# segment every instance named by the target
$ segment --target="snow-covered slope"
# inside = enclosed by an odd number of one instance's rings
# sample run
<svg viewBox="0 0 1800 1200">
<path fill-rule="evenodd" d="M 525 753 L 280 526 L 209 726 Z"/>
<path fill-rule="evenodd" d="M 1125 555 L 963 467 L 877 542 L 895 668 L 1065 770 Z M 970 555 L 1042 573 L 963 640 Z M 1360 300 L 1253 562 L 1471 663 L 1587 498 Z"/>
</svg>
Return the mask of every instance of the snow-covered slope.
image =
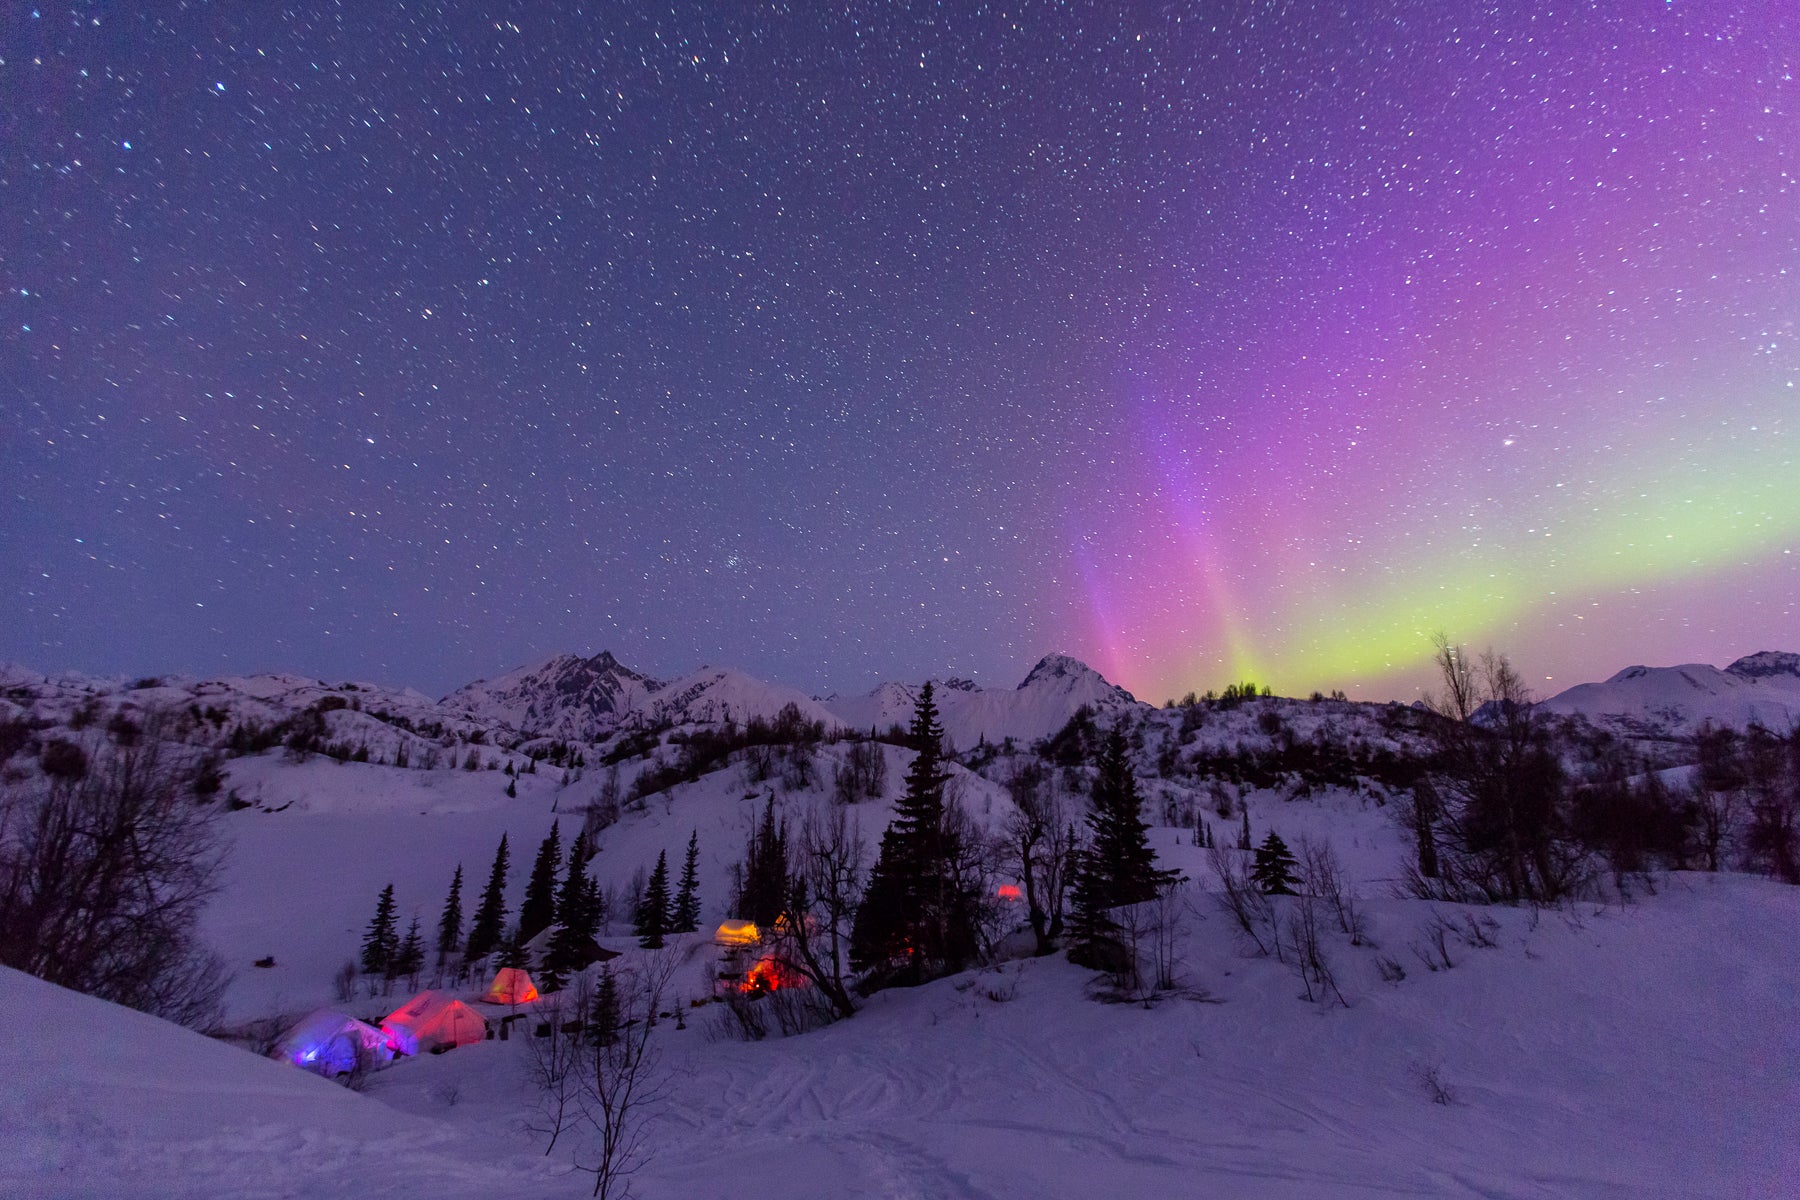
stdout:
<svg viewBox="0 0 1800 1200">
<path fill-rule="evenodd" d="M 791 704 L 805 720 L 836 727 L 840 721 L 811 697 L 795 689 L 758 680 L 733 669 L 706 667 L 660 687 L 651 698 L 651 709 L 656 716 L 677 725 L 693 723 L 712 724 L 730 719 L 740 724 L 753 719 L 772 720 Z"/>
<path fill-rule="evenodd" d="M 0 1193 L 18 1200 L 198 1197 L 567 1196 L 570 1182 L 524 1144 L 498 1144 L 485 1132 L 412 1116 L 308 1074 L 158 1020 L 0 967 L 0 1004 L 11 1030 L 0 1041 L 0 1142 Z M 464 1049 L 465 1061 L 497 1059 L 504 1047 L 488 1044 Z"/>
<path fill-rule="evenodd" d="M 1742 658 L 1723 669 L 1705 663 L 1665 667 L 1632 666 L 1603 682 L 1577 685 L 1542 703 L 1540 710 L 1561 715 L 1584 715 L 1596 725 L 1624 734 L 1643 736 L 1691 736 L 1704 723 L 1741 729 L 1754 722 L 1784 733 L 1800 720 L 1800 654 L 1766 651 Z"/>
<path fill-rule="evenodd" d="M 1106 720 L 1122 711 L 1148 711 L 1148 707 L 1083 663 L 1066 655 L 1054 654 L 1039 661 L 1015 689 L 982 688 L 966 680 L 952 679 L 937 683 L 934 690 L 945 731 L 956 748 L 967 749 L 981 741 L 998 742 L 1010 737 L 1023 744 L 1058 732 L 1084 704 Z M 863 729 L 908 723 L 913 713 L 917 690 L 913 686 L 889 682 L 862 696 L 829 698 L 824 705 L 850 727 Z"/>
</svg>

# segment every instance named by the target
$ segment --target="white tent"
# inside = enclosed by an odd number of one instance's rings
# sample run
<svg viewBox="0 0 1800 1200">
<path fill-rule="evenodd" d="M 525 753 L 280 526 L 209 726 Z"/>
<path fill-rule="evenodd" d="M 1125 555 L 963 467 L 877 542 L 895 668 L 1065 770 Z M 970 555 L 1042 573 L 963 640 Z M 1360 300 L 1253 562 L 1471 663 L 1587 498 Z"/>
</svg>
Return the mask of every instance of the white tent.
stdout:
<svg viewBox="0 0 1800 1200">
<path fill-rule="evenodd" d="M 371 1067 L 390 1060 L 393 1052 L 381 1030 L 332 1009 L 322 1007 L 296 1023 L 276 1045 L 273 1057 L 284 1059 L 300 1067 L 329 1077 L 354 1071 L 358 1066 Z"/>
<path fill-rule="evenodd" d="M 384 1019 L 381 1027 L 396 1052 L 409 1055 L 482 1041 L 486 1036 L 486 1020 L 468 1005 L 442 992 L 426 990 L 419 993 Z"/>
</svg>

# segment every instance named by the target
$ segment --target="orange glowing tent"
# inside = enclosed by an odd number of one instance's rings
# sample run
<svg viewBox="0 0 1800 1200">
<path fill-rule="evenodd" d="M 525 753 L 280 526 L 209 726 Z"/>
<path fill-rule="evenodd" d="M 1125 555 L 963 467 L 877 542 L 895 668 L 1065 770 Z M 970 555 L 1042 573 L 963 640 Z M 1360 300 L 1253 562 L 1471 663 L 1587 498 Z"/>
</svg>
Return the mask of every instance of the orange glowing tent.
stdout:
<svg viewBox="0 0 1800 1200">
<path fill-rule="evenodd" d="M 727 947 L 746 947 L 755 945 L 760 939 L 760 931 L 753 921 L 733 919 L 722 922 L 715 933 L 715 944 Z"/>
<path fill-rule="evenodd" d="M 537 1000 L 540 993 L 526 970 L 519 968 L 500 968 L 483 998 L 484 1002 L 494 1004 L 521 1004 Z"/>
</svg>

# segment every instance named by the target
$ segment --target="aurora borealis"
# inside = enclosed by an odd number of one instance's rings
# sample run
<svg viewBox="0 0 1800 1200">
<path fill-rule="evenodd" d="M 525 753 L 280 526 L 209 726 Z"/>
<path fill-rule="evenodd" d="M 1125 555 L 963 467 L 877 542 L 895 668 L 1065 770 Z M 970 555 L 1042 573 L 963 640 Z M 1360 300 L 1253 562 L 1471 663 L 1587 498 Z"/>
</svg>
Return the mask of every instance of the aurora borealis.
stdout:
<svg viewBox="0 0 1800 1200">
<path fill-rule="evenodd" d="M 1767 3 L 1437 4 L 542 4 L 502 17 L 462 6 L 118 12 L 101 5 L 30 6 L 0 15 L 0 194 L 10 215 L 1 227 L 0 659 L 105 672 L 285 669 L 445 688 L 554 651 L 605 648 L 658 675 L 719 661 L 822 692 L 951 672 L 1009 685 L 1044 651 L 1069 651 L 1151 701 L 1249 676 L 1289 693 L 1415 694 L 1432 630 L 1507 650 L 1543 692 L 1640 662 L 1714 661 L 1800 644 L 1799 105 L 1800 9 Z"/>
</svg>

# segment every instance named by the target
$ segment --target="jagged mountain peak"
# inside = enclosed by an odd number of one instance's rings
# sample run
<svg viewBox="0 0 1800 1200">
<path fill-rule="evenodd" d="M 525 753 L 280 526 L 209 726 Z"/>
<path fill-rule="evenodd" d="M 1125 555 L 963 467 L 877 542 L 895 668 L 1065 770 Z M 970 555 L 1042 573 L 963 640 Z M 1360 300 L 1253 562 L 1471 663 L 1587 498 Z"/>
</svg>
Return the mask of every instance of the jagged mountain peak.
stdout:
<svg viewBox="0 0 1800 1200">
<path fill-rule="evenodd" d="M 1105 679 L 1103 675 L 1082 661 L 1067 654 L 1055 653 L 1044 656 L 1031 670 L 1018 686 L 1018 690 L 1055 685 L 1066 689 L 1081 685 L 1095 685 L 1109 693 L 1115 694 L 1126 703 L 1136 703 L 1136 699 L 1129 692 Z"/>
<path fill-rule="evenodd" d="M 1780 651 L 1760 651 L 1739 659 L 1725 668 L 1727 674 L 1750 679 L 1761 679 L 1779 676 L 1800 677 L 1800 654 Z"/>
</svg>

